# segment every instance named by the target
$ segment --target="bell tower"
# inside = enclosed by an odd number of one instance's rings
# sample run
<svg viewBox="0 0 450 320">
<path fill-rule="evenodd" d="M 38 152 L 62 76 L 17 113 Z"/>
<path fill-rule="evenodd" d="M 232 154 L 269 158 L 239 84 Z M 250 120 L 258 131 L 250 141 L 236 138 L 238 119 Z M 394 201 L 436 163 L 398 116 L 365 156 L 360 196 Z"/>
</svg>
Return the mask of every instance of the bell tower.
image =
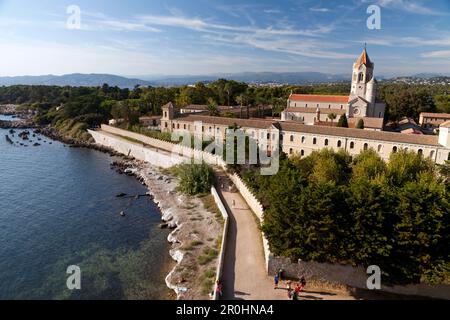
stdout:
<svg viewBox="0 0 450 320">
<path fill-rule="evenodd" d="M 351 92 L 351 96 L 358 96 L 363 98 L 369 100 L 367 89 L 369 83 L 373 80 L 374 76 L 374 65 L 371 61 L 367 53 L 366 45 L 362 53 L 353 66 L 352 83 Z M 373 94 L 373 92 L 369 92 L 369 96 Z M 370 89 L 373 90 L 373 88 Z"/>
<path fill-rule="evenodd" d="M 161 130 L 164 132 L 171 132 L 172 128 L 172 121 L 175 117 L 176 116 L 175 112 L 175 108 L 171 101 L 162 107 L 162 111 L 161 126 Z"/>
</svg>

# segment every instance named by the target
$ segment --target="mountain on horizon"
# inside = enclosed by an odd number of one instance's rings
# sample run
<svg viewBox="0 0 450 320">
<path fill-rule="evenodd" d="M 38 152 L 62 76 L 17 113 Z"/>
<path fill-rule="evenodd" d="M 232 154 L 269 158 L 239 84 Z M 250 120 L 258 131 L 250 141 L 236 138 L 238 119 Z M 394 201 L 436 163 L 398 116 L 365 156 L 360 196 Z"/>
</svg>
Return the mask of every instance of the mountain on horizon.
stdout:
<svg viewBox="0 0 450 320">
<path fill-rule="evenodd" d="M 136 86 L 174 86 L 191 85 L 200 82 L 212 82 L 221 78 L 249 83 L 264 84 L 270 83 L 298 85 L 321 83 L 327 83 L 346 82 L 350 81 L 350 75 L 328 74 L 317 72 L 243 72 L 241 73 L 226 73 L 207 75 L 150 76 L 146 76 L 141 79 L 108 74 L 85 74 L 77 73 L 58 76 L 54 75 L 28 76 L 0 77 L 0 86 L 25 85 L 73 86 L 101 86 L 105 83 L 111 86 L 117 86 L 123 88 L 133 88 Z M 429 73 L 424 73 L 411 76 L 410 77 L 429 79 L 440 75 Z M 379 80 L 387 80 L 391 78 L 382 76 L 377 76 Z M 391 79 L 402 78 L 396 77 Z"/>
<path fill-rule="evenodd" d="M 58 76 L 53 75 L 31 76 L 0 77 L 0 86 L 25 85 L 36 85 L 59 86 L 83 86 L 90 87 L 101 86 L 106 83 L 111 86 L 117 86 L 123 88 L 133 88 L 138 85 L 145 86 L 149 86 L 153 84 L 148 81 L 137 79 L 128 78 L 120 76 L 108 74 L 89 74 L 73 73 L 75 74 L 70 74 Z"/>
<path fill-rule="evenodd" d="M 343 75 L 328 75 L 323 73 L 315 72 L 243 72 L 241 73 L 230 74 L 196 75 L 162 76 L 153 76 L 143 77 L 144 79 L 131 78 L 109 74 L 83 74 L 77 73 L 58 76 L 54 75 L 0 77 L 0 86 L 25 85 L 73 86 L 100 86 L 106 83 L 111 86 L 117 86 L 123 88 L 133 88 L 138 85 L 143 86 L 177 86 L 194 84 L 200 82 L 212 82 L 221 78 L 243 82 L 252 83 L 264 83 L 297 84 L 326 83 L 348 81 L 348 77 Z"/>
</svg>

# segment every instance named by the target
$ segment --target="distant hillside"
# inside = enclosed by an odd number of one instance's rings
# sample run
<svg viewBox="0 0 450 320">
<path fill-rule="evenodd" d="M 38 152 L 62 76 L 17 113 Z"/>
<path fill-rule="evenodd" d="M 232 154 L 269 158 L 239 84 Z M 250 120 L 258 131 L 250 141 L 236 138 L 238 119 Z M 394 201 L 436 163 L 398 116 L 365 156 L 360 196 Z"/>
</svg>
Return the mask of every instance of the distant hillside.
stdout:
<svg viewBox="0 0 450 320">
<path fill-rule="evenodd" d="M 438 85 L 436 84 L 445 85 L 450 85 L 450 77 L 445 76 L 429 77 L 420 77 L 413 76 L 409 77 L 396 77 L 391 79 L 385 80 L 385 82 L 390 83 L 416 84 L 429 85 Z"/>
<path fill-rule="evenodd" d="M 117 86 L 123 88 L 133 88 L 137 85 L 147 86 L 152 84 L 148 81 L 136 79 L 131 79 L 119 76 L 107 74 L 69 74 L 67 75 L 57 76 L 53 75 L 33 76 L 2 77 L 0 77 L 0 86 L 23 85 L 43 85 L 66 86 L 100 86 L 106 83 L 111 86 Z"/>
<path fill-rule="evenodd" d="M 161 78 L 154 78 L 149 81 L 159 85 L 175 85 L 194 84 L 198 82 L 211 82 L 221 78 L 249 83 L 266 83 L 289 84 L 327 83 L 336 82 L 349 81 L 350 77 L 349 75 L 332 75 L 316 72 L 243 72 L 243 73 L 204 75 L 186 76 L 173 76 Z"/>
<path fill-rule="evenodd" d="M 108 74 L 71 74 L 59 76 L 52 75 L 34 76 L 0 77 L 0 86 L 23 85 L 45 85 L 68 86 L 100 86 L 106 83 L 111 86 L 117 86 L 123 88 L 133 88 L 138 85 L 145 86 L 173 86 L 190 85 L 200 82 L 209 83 L 221 78 L 254 84 L 281 84 L 300 85 L 322 83 L 350 82 L 350 75 L 344 74 L 328 74 L 317 72 L 243 72 L 241 73 L 228 73 L 205 75 L 154 76 L 142 77 L 144 79 L 131 78 Z M 421 74 L 422 76 L 417 75 L 406 77 L 399 77 L 388 79 L 380 75 L 376 76 L 378 80 L 396 83 L 448 83 L 448 77 L 443 76 L 435 77 L 430 77 L 434 74 Z"/>
</svg>

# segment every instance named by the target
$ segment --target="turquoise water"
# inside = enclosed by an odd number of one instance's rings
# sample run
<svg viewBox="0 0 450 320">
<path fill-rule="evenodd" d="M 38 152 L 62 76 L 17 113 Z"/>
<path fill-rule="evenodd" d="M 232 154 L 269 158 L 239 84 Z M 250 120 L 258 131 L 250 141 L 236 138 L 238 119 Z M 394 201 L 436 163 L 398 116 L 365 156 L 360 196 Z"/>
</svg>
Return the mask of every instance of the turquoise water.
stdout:
<svg viewBox="0 0 450 320">
<path fill-rule="evenodd" d="M 30 138 L 33 142 L 27 142 L 28 147 L 8 143 L 4 135 L 11 134 L 6 129 L 0 131 L 0 299 L 167 299 L 168 290 L 163 279 L 168 273 L 171 262 L 167 240 L 168 232 L 158 228 L 161 216 L 155 204 L 148 198 L 132 199 L 115 197 L 122 192 L 132 195 L 145 194 L 147 190 L 135 178 L 118 174 L 108 166 L 113 159 L 109 156 L 94 150 L 70 148 L 41 136 Z M 81 290 L 69 291 L 66 286 L 66 268 L 74 264 L 81 268 Z M 18 130 L 12 140 L 18 142 Z M 119 215 L 122 210 L 126 212 L 126 218 Z M 39 142 L 42 146 L 32 147 L 35 142 Z"/>
</svg>

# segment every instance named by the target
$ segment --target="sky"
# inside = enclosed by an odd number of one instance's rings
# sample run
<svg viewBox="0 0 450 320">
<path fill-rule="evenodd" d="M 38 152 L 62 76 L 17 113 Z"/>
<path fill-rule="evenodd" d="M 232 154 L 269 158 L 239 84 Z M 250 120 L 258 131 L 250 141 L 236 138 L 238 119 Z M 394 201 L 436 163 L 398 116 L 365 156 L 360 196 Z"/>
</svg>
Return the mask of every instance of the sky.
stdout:
<svg viewBox="0 0 450 320">
<path fill-rule="evenodd" d="M 350 74 L 352 65 L 366 43 L 370 58 L 375 62 L 375 74 L 386 76 L 396 76 L 420 73 L 450 73 L 450 0 L 329 0 L 325 1 L 293 0 L 144 0 L 111 1 L 99 0 L 42 0 L 38 1 L 0 0 L 0 76 L 82 73 L 105 73 L 141 77 L 168 75 L 199 75 L 223 73 L 274 71 L 279 72 L 317 71 L 332 74 Z M 380 29 L 369 29 L 366 22 L 372 14 L 366 12 L 371 4 L 379 7 L 381 15 Z M 68 28 L 75 22 L 67 11 L 71 5 L 80 8 L 80 28 Z"/>
</svg>

